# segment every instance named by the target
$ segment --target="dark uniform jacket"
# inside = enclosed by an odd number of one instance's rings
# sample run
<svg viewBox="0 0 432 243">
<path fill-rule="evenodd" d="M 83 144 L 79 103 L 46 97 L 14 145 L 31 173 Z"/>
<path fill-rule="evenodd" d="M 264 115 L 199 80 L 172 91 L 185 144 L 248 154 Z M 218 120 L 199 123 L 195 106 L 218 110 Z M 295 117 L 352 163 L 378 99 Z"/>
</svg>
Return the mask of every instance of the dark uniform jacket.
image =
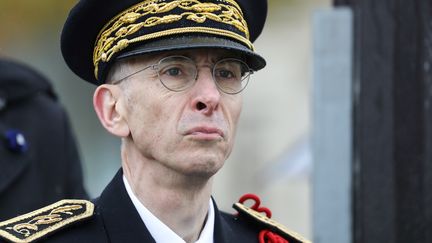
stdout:
<svg viewBox="0 0 432 243">
<path fill-rule="evenodd" d="M 0 223 L 0 242 L 7 239 L 13 242 L 32 242 L 36 241 L 51 243 L 154 243 L 155 242 L 139 215 L 126 190 L 122 178 L 123 173 L 121 169 L 97 199 L 92 202 L 84 200 L 63 200 L 57 203 L 25 215 Z M 236 203 L 239 214 L 229 214 L 219 211 L 215 204 L 214 243 L 240 242 L 257 243 L 275 242 L 282 243 L 305 243 L 309 242 L 297 234 L 285 228 L 277 223 L 254 211 L 241 204 Z M 265 234 L 268 239 L 259 241 L 259 236 Z"/>
<path fill-rule="evenodd" d="M 10 61 L 0 60 L 0 221 L 31 211 L 64 198 L 86 198 L 87 195 L 83 187 L 82 176 L 80 161 L 74 137 L 65 110 L 59 103 L 48 80 L 38 73 L 26 66 Z M 25 149 L 13 144 L 13 133 L 22 135 L 25 140 Z"/>
<path fill-rule="evenodd" d="M 122 179 L 122 171 L 120 170 L 111 182 L 102 193 L 100 197 L 94 201 L 95 207 L 95 214 L 93 218 L 53 234 L 52 236 L 48 236 L 46 242 L 52 243 L 56 242 L 67 243 L 78 242 L 82 243 L 86 242 L 91 243 L 101 242 L 120 243 L 153 243 L 155 242 L 140 217 L 128 195 Z M 258 242 L 258 234 L 259 228 L 245 221 L 238 219 L 233 215 L 227 214 L 218 210 L 215 204 L 215 216 L 214 243 L 243 242 Z"/>
</svg>

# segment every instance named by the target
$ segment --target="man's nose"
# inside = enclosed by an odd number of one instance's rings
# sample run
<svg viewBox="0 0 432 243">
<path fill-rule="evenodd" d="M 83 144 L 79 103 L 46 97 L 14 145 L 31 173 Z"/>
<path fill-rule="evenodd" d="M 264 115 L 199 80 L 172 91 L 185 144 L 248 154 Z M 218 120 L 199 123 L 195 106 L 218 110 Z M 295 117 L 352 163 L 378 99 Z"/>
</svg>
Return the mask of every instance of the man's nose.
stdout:
<svg viewBox="0 0 432 243">
<path fill-rule="evenodd" d="M 211 115 L 214 111 L 218 109 L 221 97 L 221 94 L 214 80 L 212 74 L 211 69 L 207 68 L 201 68 L 198 73 L 196 82 L 193 88 L 192 108 L 197 111 L 204 113 L 206 115 Z"/>
</svg>

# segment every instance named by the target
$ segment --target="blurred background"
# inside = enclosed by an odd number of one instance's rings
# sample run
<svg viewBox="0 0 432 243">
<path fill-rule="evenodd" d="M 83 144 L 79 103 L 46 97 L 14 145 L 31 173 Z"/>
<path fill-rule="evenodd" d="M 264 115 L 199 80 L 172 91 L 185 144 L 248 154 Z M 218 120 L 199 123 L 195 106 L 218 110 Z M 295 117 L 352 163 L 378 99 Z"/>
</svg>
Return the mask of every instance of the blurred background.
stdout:
<svg viewBox="0 0 432 243">
<path fill-rule="evenodd" d="M 244 108 L 238 131 L 236 144 L 232 155 L 217 177 L 214 193 L 219 207 L 228 212 L 233 212 L 231 205 L 244 193 L 257 193 L 262 199 L 262 203 L 273 211 L 273 218 L 290 228 L 312 239 L 311 205 L 311 172 L 312 166 L 310 146 L 311 112 L 311 45 L 312 14 L 318 9 L 330 8 L 331 0 L 269 0 L 269 12 L 267 24 L 262 35 L 255 43 L 256 50 L 267 59 L 267 67 L 253 76 L 244 94 Z M 91 196 L 97 196 L 113 176 L 120 166 L 120 141 L 106 133 L 97 120 L 92 107 L 92 95 L 95 87 L 79 79 L 66 66 L 61 56 L 59 39 L 62 26 L 70 8 L 75 4 L 76 0 L 42 0 L 38 1 L 18 0 L 0 0 L 0 56 L 17 59 L 34 67 L 43 73 L 52 81 L 61 101 L 67 109 L 78 141 L 82 159 L 86 186 Z M 48 138 L 56 134 L 46 134 Z"/>
</svg>

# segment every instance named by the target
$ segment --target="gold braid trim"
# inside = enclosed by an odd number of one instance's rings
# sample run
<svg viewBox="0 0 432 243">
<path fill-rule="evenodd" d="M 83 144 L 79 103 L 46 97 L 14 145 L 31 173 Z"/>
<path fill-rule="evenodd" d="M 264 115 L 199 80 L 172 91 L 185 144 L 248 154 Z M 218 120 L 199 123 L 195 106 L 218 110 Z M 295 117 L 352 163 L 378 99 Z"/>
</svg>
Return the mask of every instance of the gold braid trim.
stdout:
<svg viewBox="0 0 432 243">
<path fill-rule="evenodd" d="M 312 242 L 302 237 L 300 234 L 289 229 L 283 225 L 254 210 L 246 206 L 241 203 L 236 203 L 232 206 L 241 214 L 244 215 L 249 217 L 249 218 L 268 226 L 273 230 L 274 230 L 278 233 L 282 234 L 284 236 L 288 236 L 296 241 L 292 242 L 295 243 L 312 243 Z M 288 241 L 291 242 L 291 240 Z"/>
<path fill-rule="evenodd" d="M 90 201 L 82 200 L 62 200 L 60 201 L 35 211 L 0 223 L 0 238 L 2 237 L 16 243 L 26 243 L 31 242 L 68 225 L 81 220 L 93 216 L 94 206 Z"/>
<path fill-rule="evenodd" d="M 232 38 L 242 42 L 253 51 L 253 46 L 249 39 L 249 31 L 241 9 L 237 3 L 233 0 L 219 0 L 220 4 L 212 3 L 203 3 L 198 0 L 175 0 L 167 3 L 162 0 L 147 0 L 135 5 L 119 14 L 106 24 L 99 34 L 96 40 L 93 56 L 93 62 L 95 69 L 95 77 L 98 78 L 98 65 L 100 61 L 105 62 L 109 62 L 114 54 L 118 53 L 125 48 L 131 43 L 147 40 L 169 35 L 184 33 L 193 33 L 193 32 L 214 34 Z M 179 21 L 184 18 L 199 23 L 204 23 L 207 19 L 233 26 L 245 35 L 243 36 L 231 31 L 221 29 L 206 27 L 185 27 L 166 30 L 148 34 L 131 39 L 126 38 L 144 28 L 165 24 L 173 23 Z M 177 8 L 181 8 L 184 12 L 180 14 L 169 14 L 161 17 L 153 16 L 156 14 L 167 13 Z M 150 14 L 148 18 L 141 22 L 136 23 L 137 20 Z M 216 10 L 221 14 L 215 14 Z M 224 2 L 229 4 L 222 4 Z"/>
</svg>

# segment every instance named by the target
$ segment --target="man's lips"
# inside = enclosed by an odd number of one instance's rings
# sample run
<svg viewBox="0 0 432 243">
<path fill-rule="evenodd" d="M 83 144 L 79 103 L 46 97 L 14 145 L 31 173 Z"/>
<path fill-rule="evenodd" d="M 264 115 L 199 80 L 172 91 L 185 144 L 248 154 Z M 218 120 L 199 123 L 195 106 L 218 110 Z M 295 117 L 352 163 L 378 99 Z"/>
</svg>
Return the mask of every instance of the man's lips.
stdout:
<svg viewBox="0 0 432 243">
<path fill-rule="evenodd" d="M 223 131 L 219 129 L 214 127 L 209 127 L 201 126 L 199 127 L 195 127 L 187 131 L 185 135 L 199 136 L 211 138 L 212 137 L 224 137 L 224 135 Z"/>
</svg>

